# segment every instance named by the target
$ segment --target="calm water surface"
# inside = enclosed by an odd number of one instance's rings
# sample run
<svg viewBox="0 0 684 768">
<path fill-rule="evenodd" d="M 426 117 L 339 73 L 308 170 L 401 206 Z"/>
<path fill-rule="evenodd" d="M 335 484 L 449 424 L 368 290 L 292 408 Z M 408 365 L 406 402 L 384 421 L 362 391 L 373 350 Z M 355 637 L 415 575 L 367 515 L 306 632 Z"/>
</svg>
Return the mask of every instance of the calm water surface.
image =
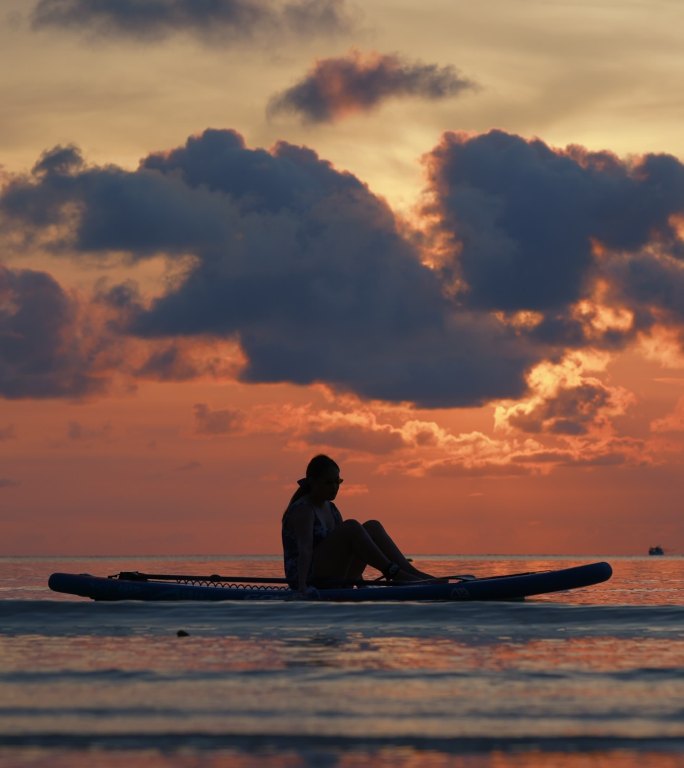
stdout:
<svg viewBox="0 0 684 768">
<path fill-rule="evenodd" d="M 59 766 L 233 768 L 248 766 L 377 766 L 381 768 L 578 768 L 582 766 L 677 768 L 684 766 L 684 557 L 621 558 L 592 556 L 571 558 L 417 558 L 418 564 L 439 574 L 472 573 L 483 576 L 565 566 L 607 558 L 615 576 L 606 584 L 517 603 L 394 604 L 240 603 L 97 603 L 48 592 L 47 577 L 56 570 L 106 575 L 125 570 L 263 575 L 281 572 L 278 558 L 122 558 L 0 559 L 0 766 Z"/>
</svg>

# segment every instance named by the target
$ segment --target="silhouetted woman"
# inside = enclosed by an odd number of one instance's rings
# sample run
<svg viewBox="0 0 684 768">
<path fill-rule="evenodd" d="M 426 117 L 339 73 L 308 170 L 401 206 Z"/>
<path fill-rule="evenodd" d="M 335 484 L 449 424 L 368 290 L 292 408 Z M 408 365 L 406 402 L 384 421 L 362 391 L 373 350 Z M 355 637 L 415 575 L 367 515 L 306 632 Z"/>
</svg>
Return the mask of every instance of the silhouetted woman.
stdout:
<svg viewBox="0 0 684 768">
<path fill-rule="evenodd" d="M 433 577 L 414 568 L 387 533 L 380 522 L 373 520 L 362 524 L 355 520 L 344 520 L 333 502 L 342 482 L 339 466 L 330 458 L 324 455 L 317 455 L 308 464 L 305 478 L 298 481 L 299 487 L 291 499 L 282 519 L 282 537 L 286 578 L 292 588 L 304 594 L 308 587 L 328 583 L 354 581 L 360 579 L 367 565 L 371 565 L 389 579 L 401 581 L 417 581 Z"/>
</svg>

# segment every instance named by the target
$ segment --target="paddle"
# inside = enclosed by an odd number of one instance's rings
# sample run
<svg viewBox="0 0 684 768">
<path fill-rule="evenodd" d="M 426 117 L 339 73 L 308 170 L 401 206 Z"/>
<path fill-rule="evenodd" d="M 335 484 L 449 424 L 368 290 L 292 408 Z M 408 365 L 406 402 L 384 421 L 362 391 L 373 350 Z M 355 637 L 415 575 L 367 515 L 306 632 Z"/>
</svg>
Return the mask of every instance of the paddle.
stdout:
<svg viewBox="0 0 684 768">
<path fill-rule="evenodd" d="M 125 571 L 108 577 L 109 578 L 134 581 L 146 581 L 150 580 L 159 581 L 191 581 L 215 583 L 231 582 L 238 583 L 279 584 L 288 584 L 287 579 L 278 577 L 257 577 L 235 576 L 223 576 L 215 574 L 208 576 L 199 576 L 183 574 L 152 574 L 135 571 Z"/>
<path fill-rule="evenodd" d="M 225 576 L 214 574 L 207 576 L 202 575 L 172 574 L 154 574 L 135 571 L 122 571 L 107 578 L 132 581 L 164 581 L 191 582 L 209 584 L 234 583 L 239 584 L 288 584 L 287 579 L 280 577 Z M 336 581 L 330 583 L 329 587 L 346 587 L 374 585 L 379 586 L 405 586 L 413 584 L 429 583 L 433 580 L 428 579 L 412 582 L 398 581 L 362 580 L 344 582 Z M 476 579 L 478 577 L 468 574 L 443 577 L 438 577 L 434 580 L 459 581 L 467 581 Z"/>
</svg>

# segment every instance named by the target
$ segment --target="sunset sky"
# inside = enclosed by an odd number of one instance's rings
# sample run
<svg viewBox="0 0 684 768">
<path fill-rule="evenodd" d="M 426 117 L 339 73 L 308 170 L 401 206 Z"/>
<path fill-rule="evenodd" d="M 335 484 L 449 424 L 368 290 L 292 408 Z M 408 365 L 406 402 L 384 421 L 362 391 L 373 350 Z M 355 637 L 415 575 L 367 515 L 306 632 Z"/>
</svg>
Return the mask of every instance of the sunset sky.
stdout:
<svg viewBox="0 0 684 768">
<path fill-rule="evenodd" d="M 475 3 L 458 0 L 213 0 L 5 0 L 0 11 L 0 532 L 0 554 L 113 554 L 278 553 L 280 515 L 311 455 L 324 451 L 339 461 L 345 481 L 337 500 L 344 517 L 379 518 L 409 553 L 645 554 L 651 544 L 684 553 L 684 130 L 684 10 L 677 0 L 485 0 Z"/>
</svg>

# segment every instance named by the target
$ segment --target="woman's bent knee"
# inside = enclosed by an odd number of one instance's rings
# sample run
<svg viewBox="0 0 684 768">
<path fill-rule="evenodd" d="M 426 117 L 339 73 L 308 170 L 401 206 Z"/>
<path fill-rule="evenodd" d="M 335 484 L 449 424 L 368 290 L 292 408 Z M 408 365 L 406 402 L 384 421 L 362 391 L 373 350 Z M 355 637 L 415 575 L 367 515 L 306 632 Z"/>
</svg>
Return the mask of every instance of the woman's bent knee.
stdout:
<svg viewBox="0 0 684 768">
<path fill-rule="evenodd" d="M 384 531 L 383 525 L 377 520 L 371 520 L 364 522 L 363 527 L 371 534 L 377 532 Z"/>
<path fill-rule="evenodd" d="M 355 519 L 348 519 L 344 520 L 341 527 L 349 533 L 353 534 L 363 530 L 363 526 Z"/>
</svg>

